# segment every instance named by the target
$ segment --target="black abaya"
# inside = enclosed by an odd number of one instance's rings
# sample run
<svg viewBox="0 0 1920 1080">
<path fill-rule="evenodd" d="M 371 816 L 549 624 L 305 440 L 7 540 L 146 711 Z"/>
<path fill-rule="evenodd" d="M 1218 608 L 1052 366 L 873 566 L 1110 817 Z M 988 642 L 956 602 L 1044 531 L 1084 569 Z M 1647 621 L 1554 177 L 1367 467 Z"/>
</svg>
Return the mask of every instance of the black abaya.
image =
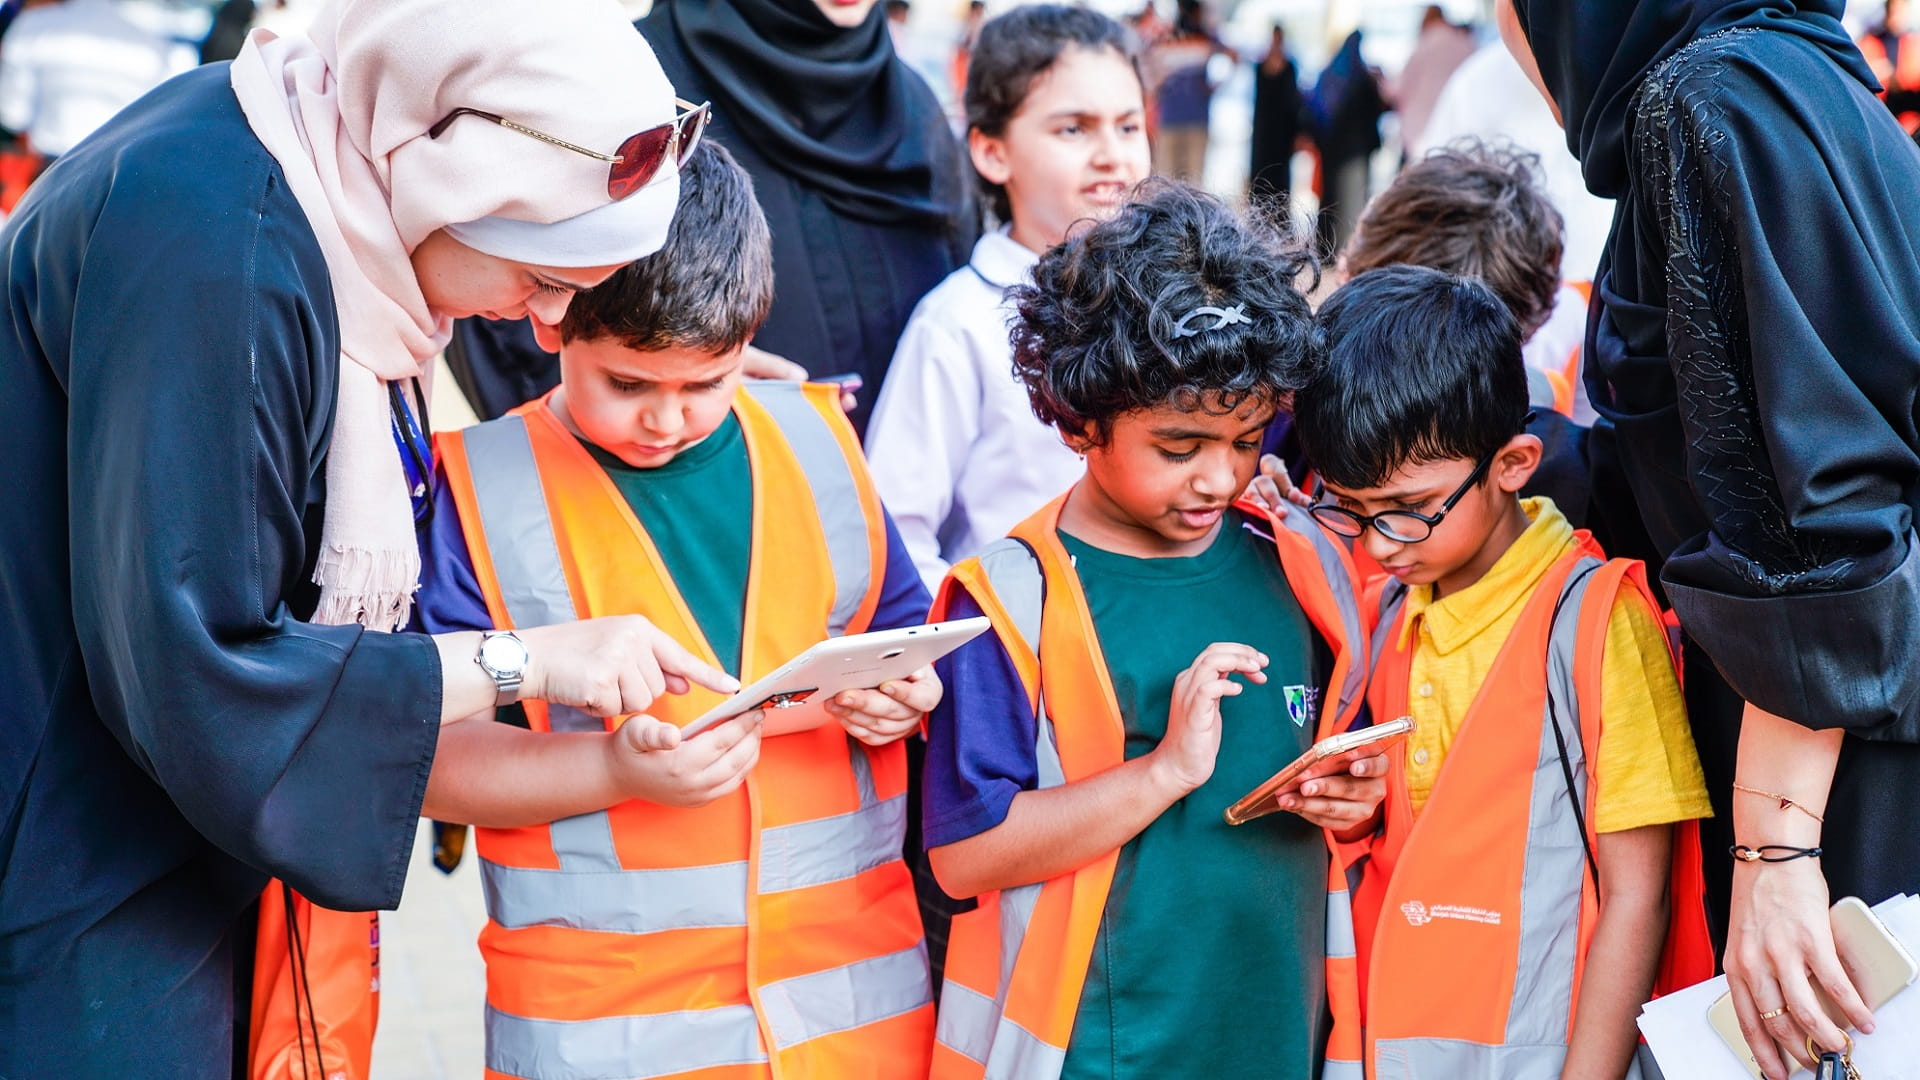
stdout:
<svg viewBox="0 0 1920 1080">
<path fill-rule="evenodd" d="M 1873 81 L 1828 3 L 1522 0 L 1521 15 L 1592 191 L 1619 199 L 1614 234 L 1597 276 L 1587 355 L 1589 391 L 1601 416 L 1596 461 L 1616 463 L 1624 483 L 1596 476 L 1597 492 L 1631 492 L 1632 504 L 1602 507 L 1608 519 L 1638 519 L 1654 560 L 1687 632 L 1739 697 L 1810 727 L 1847 729 L 1824 832 L 1825 868 L 1834 896 L 1857 894 L 1871 902 L 1920 886 L 1920 745 L 1920 658 L 1910 643 L 1920 619 L 1920 559 L 1914 548 L 1914 509 L 1920 502 L 1920 227 L 1920 153 L 1873 94 Z M 1712 672 L 1688 669 L 1695 724 L 1725 843 L 1740 700 L 1701 684 Z M 1710 856 L 1723 896 L 1729 862 Z"/>
</svg>

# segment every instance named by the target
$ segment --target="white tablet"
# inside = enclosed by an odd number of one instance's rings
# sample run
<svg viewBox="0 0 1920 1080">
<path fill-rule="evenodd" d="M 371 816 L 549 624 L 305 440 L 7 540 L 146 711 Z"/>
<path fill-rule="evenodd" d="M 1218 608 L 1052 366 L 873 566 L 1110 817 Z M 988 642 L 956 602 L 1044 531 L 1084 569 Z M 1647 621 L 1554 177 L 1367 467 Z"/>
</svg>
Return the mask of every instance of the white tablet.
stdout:
<svg viewBox="0 0 1920 1080">
<path fill-rule="evenodd" d="M 681 729 L 686 738 L 730 717 L 762 708 L 766 710 L 763 735 L 770 736 L 809 730 L 834 720 L 822 705 L 845 690 L 875 688 L 890 680 L 907 677 L 990 628 L 988 617 L 973 618 L 832 638 L 813 646 L 713 708 Z"/>
</svg>

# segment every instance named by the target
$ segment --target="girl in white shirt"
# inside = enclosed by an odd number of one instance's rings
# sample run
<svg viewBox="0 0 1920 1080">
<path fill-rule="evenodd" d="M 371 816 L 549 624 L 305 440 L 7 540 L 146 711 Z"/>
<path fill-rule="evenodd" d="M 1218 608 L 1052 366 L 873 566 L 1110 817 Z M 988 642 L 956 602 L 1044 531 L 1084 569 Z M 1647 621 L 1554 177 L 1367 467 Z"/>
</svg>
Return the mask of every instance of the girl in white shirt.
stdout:
<svg viewBox="0 0 1920 1080">
<path fill-rule="evenodd" d="M 923 297 L 903 332 L 870 425 L 866 447 L 873 477 L 923 578 L 936 589 L 950 564 L 977 552 L 1080 478 L 1082 464 L 1032 412 L 1024 388 L 1012 375 L 1005 290 L 1025 281 L 1040 253 L 1062 241 L 1077 222 L 1110 216 L 1150 169 L 1142 85 L 1131 37 L 1117 21 L 1084 8 L 1042 3 L 1016 9 L 985 24 L 971 57 L 965 98 L 969 151 L 980 182 L 1003 226 L 980 238 L 968 263 Z"/>
</svg>

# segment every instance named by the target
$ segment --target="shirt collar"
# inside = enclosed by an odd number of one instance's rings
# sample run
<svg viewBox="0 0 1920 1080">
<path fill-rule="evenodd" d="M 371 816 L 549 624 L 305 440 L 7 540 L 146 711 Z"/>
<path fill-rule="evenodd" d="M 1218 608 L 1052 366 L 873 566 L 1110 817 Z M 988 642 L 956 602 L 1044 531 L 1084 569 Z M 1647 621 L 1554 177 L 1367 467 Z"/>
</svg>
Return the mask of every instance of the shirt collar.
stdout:
<svg viewBox="0 0 1920 1080">
<path fill-rule="evenodd" d="M 981 236 L 974 248 L 968 266 L 977 276 L 991 286 L 1003 291 L 1026 280 L 1033 266 L 1038 260 L 1039 254 L 1011 239 L 1008 226 L 1003 226 Z"/>
<path fill-rule="evenodd" d="M 1407 595 L 1400 647 L 1405 648 L 1420 624 L 1440 655 L 1448 654 L 1469 642 L 1530 596 L 1535 585 L 1577 540 L 1574 529 L 1549 498 L 1522 499 L 1521 505 L 1531 524 L 1478 581 L 1456 593 L 1435 601 L 1432 584 L 1411 586 Z"/>
</svg>

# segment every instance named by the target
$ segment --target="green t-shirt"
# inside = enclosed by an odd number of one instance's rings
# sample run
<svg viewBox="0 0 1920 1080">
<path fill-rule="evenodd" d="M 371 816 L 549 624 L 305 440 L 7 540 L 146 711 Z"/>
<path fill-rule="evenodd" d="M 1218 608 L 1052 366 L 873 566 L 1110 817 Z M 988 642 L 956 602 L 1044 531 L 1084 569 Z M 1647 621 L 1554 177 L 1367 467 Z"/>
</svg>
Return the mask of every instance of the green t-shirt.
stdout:
<svg viewBox="0 0 1920 1080">
<path fill-rule="evenodd" d="M 1062 542 L 1074 559 L 1125 724 L 1125 756 L 1134 759 L 1157 746 L 1165 732 L 1173 682 L 1211 642 L 1250 644 L 1269 656 L 1268 681 L 1222 701 L 1222 742 L 1213 776 L 1121 849 L 1062 1074 L 1063 1080 L 1193 1077 L 1208 1080 L 1311 1080 L 1320 1058 L 1325 1029 L 1324 926 L 1328 855 L 1320 830 L 1288 813 L 1275 814 L 1236 828 L 1223 822 L 1224 809 L 1312 745 L 1317 710 L 1300 724 L 1289 719 L 1288 694 L 1299 704 L 1317 700 L 1323 649 L 1280 569 L 1271 541 L 1250 532 L 1232 512 L 1208 550 L 1193 557 L 1140 559 L 1103 551 L 1061 532 Z"/>
<path fill-rule="evenodd" d="M 753 489 L 749 459 L 739 420 L 732 414 L 708 437 L 658 468 L 636 469 L 591 443 L 581 442 L 612 479 L 659 552 L 666 569 L 723 669 L 738 677 L 743 640 L 744 606 L 751 558 Z"/>
</svg>

